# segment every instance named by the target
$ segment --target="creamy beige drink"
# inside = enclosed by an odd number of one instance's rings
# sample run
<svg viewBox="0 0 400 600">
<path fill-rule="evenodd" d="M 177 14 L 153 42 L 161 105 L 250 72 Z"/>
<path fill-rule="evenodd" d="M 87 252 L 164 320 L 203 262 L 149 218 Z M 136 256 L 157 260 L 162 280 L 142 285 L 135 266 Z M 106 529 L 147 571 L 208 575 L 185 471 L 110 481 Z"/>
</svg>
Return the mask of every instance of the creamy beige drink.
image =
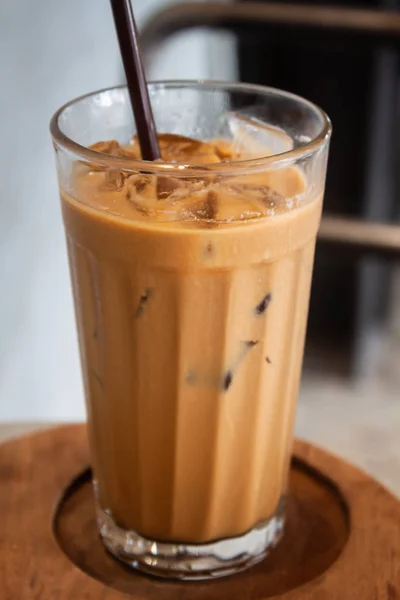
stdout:
<svg viewBox="0 0 400 600">
<path fill-rule="evenodd" d="M 301 366 L 315 239 L 321 212 L 321 197 L 305 195 L 305 177 L 297 167 L 220 180 L 214 176 L 194 181 L 164 176 L 113 173 L 81 165 L 76 172 L 76 199 L 63 193 L 63 206 L 83 359 L 93 463 L 101 507 L 111 513 L 117 524 L 151 539 L 197 543 L 240 535 L 273 516 L 286 486 L 290 440 Z M 215 162 L 232 159 L 228 144 L 199 144 L 174 136 L 161 136 L 163 156 L 166 160 L 181 148 L 180 162 Z M 117 154 L 136 151 L 112 143 L 96 145 L 97 149 Z"/>
<path fill-rule="evenodd" d="M 204 579 L 234 573 L 261 560 L 282 537 L 293 424 L 301 369 L 315 241 L 320 219 L 330 130 L 327 115 L 306 100 L 278 90 L 249 85 L 208 82 L 164 82 L 148 84 L 157 132 L 162 156 L 156 161 L 142 160 L 133 125 L 129 93 L 125 87 L 103 90 L 73 101 L 55 113 L 51 126 L 55 149 L 79 335 L 99 531 L 107 550 L 129 565 L 153 575 L 182 579 Z"/>
</svg>

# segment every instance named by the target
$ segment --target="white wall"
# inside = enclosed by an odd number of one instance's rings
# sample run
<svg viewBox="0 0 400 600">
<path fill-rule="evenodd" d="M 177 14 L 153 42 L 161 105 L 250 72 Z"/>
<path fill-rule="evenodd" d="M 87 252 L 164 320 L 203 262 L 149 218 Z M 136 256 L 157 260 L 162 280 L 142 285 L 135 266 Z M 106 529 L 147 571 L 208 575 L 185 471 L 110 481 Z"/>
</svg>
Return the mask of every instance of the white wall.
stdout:
<svg viewBox="0 0 400 600">
<path fill-rule="evenodd" d="M 82 390 L 64 241 L 57 195 L 57 188 L 48 121 L 55 109 L 68 100 L 89 91 L 122 82 L 122 70 L 108 0 L 17 0 L 3 0 L 0 9 L 0 79 L 2 86 L 0 97 L 1 142 L 0 147 L 0 391 L 0 421 L 27 420 L 77 420 L 84 417 Z M 149 75 L 154 78 L 186 78 L 223 77 L 225 72 L 220 62 L 209 59 L 205 37 L 196 33 L 180 36 L 166 47 Z M 139 23 L 154 9 L 165 3 L 161 0 L 133 0 Z M 223 47 L 228 78 L 231 71 L 229 39 Z"/>
</svg>

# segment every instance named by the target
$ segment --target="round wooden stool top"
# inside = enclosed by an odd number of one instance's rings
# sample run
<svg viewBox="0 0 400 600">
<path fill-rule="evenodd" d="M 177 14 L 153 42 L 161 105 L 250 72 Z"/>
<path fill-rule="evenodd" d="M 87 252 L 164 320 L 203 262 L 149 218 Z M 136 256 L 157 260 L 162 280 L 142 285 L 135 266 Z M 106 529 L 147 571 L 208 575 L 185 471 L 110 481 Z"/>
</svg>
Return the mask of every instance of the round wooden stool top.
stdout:
<svg viewBox="0 0 400 600">
<path fill-rule="evenodd" d="M 0 445 L 0 600 L 9 600 L 183 600 L 262 600 L 268 598 L 287 600 L 400 600 L 400 502 L 374 480 L 347 463 L 303 442 L 295 442 L 295 457 L 292 464 L 286 533 L 284 539 L 264 562 L 236 576 L 203 583 L 173 583 L 147 578 L 123 566 L 106 553 L 97 534 L 89 476 L 85 426 L 78 425 L 52 429 Z"/>
</svg>

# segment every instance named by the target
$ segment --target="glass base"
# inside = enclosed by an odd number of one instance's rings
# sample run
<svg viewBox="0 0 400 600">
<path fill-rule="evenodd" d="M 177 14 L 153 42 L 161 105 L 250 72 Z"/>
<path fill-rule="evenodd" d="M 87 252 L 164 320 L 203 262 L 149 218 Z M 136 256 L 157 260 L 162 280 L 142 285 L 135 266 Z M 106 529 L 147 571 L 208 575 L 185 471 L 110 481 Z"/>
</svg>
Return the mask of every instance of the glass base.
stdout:
<svg viewBox="0 0 400 600">
<path fill-rule="evenodd" d="M 101 509 L 97 508 L 97 519 L 103 541 L 108 551 L 121 561 L 140 571 L 150 575 L 169 579 L 190 580 L 201 580 L 215 578 L 233 574 L 249 567 L 261 561 L 266 555 L 269 549 L 275 546 L 283 535 L 284 519 L 281 501 L 277 513 L 267 521 L 240 536 L 197 545 L 193 544 L 169 543 L 153 541 L 143 537 L 132 530 L 125 530 L 115 524 L 111 516 Z"/>
</svg>

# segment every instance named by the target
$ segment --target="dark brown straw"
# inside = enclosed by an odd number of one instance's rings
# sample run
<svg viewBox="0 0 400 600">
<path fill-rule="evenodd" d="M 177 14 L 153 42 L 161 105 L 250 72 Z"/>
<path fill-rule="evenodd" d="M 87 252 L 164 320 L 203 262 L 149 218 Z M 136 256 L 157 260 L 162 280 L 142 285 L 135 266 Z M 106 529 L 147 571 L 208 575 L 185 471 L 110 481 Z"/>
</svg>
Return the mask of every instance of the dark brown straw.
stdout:
<svg viewBox="0 0 400 600">
<path fill-rule="evenodd" d="M 131 5 L 130 0 L 110 0 L 126 77 L 131 102 L 143 160 L 155 160 L 160 158 L 160 153 L 155 125 L 148 92 L 139 42 L 139 37 Z"/>
</svg>

